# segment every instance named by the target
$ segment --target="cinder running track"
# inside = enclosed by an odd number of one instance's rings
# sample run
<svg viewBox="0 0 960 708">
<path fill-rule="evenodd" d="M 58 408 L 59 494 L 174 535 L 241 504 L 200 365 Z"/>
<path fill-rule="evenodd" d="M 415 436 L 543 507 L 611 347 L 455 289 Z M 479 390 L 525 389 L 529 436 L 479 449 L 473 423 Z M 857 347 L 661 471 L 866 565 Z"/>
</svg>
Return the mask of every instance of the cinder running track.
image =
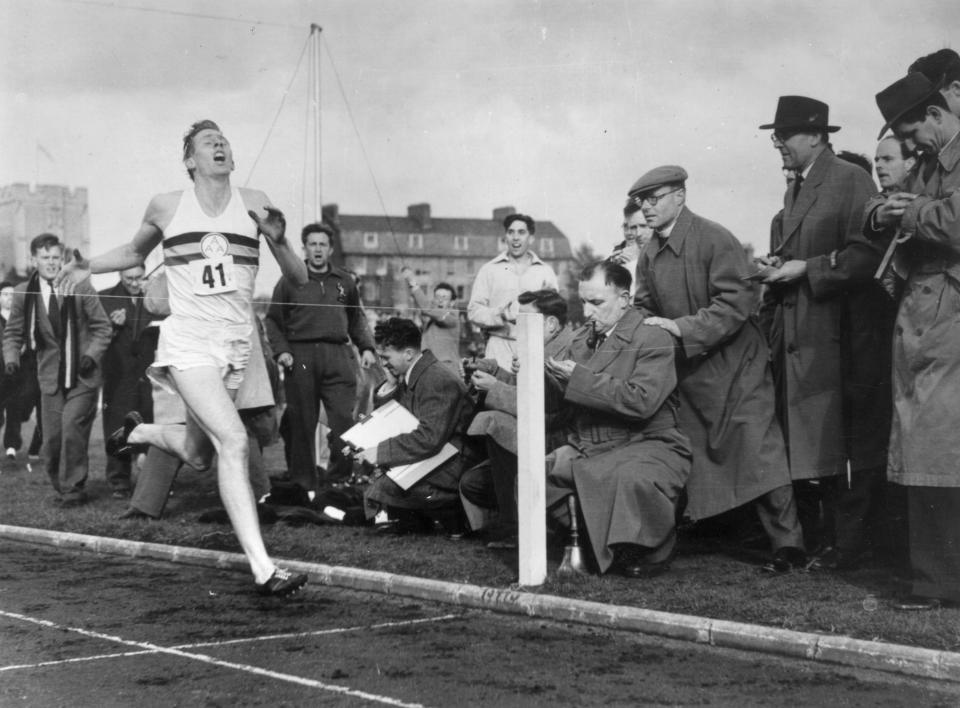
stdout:
<svg viewBox="0 0 960 708">
<path fill-rule="evenodd" d="M 959 686 L 644 637 L 634 634 L 536 620 L 313 585 L 290 601 L 264 600 L 254 594 L 249 576 L 229 571 L 55 549 L 0 540 L 0 706 L 293 706 L 306 705 L 487 706 L 684 705 L 947 706 L 960 704 Z"/>
</svg>

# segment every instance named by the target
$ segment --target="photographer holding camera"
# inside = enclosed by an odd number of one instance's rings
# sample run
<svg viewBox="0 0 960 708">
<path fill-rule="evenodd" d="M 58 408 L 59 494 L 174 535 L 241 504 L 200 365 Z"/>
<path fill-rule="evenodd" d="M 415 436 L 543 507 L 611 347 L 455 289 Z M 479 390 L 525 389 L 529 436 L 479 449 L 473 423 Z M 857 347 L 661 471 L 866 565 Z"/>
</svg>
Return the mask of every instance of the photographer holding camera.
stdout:
<svg viewBox="0 0 960 708">
<path fill-rule="evenodd" d="M 516 377 L 518 360 L 515 355 L 509 372 L 503 369 L 495 359 L 463 360 L 464 377 L 472 391 L 477 391 L 479 410 L 467 431 L 469 435 L 483 436 L 490 462 L 489 466 L 475 467 L 464 472 L 460 485 L 461 494 L 468 501 L 484 509 L 499 508 L 500 522 L 489 534 L 492 544 L 508 547 L 515 542 L 517 519 L 515 490 L 517 474 L 517 401 Z M 555 357 L 566 351 L 572 338 L 572 330 L 567 326 L 567 303 L 559 293 L 553 290 L 539 290 L 518 295 L 519 312 L 538 313 L 544 316 L 544 349 L 546 358 Z M 545 373 L 547 381 L 545 407 L 548 451 L 563 443 L 564 416 L 562 406 L 563 392 L 550 375 Z"/>
</svg>

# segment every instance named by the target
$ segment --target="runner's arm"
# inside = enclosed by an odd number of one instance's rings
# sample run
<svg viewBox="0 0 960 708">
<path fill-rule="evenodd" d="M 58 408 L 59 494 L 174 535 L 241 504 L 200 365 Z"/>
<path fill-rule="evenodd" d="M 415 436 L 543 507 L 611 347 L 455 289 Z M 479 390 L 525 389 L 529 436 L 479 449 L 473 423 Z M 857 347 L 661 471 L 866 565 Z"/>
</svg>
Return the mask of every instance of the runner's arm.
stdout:
<svg viewBox="0 0 960 708">
<path fill-rule="evenodd" d="M 244 202 L 248 207 L 250 216 L 257 223 L 259 232 L 263 234 L 266 241 L 283 274 L 297 287 L 301 287 L 309 281 L 306 264 L 290 245 L 290 241 L 285 234 L 285 220 L 281 212 L 271 205 L 266 195 L 258 190 L 243 189 Z"/>
</svg>

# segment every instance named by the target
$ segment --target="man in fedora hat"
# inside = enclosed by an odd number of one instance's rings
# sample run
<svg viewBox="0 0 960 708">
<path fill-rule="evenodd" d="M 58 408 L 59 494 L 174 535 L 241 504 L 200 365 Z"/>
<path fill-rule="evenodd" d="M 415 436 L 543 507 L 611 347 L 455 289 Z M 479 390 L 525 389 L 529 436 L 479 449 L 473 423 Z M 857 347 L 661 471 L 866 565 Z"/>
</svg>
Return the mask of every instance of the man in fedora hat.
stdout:
<svg viewBox="0 0 960 708">
<path fill-rule="evenodd" d="M 809 545 L 836 549 L 825 558 L 828 568 L 852 567 L 863 553 L 862 524 L 870 505 L 870 485 L 862 482 L 885 467 L 889 405 L 884 373 L 867 364 L 889 343 L 879 340 L 874 304 L 885 296 L 872 277 L 882 255 L 881 247 L 864 238 L 860 226 L 863 206 L 876 189 L 867 172 L 834 156 L 828 137 L 840 128 L 829 124 L 827 103 L 800 95 L 780 97 L 774 121 L 759 128 L 772 130 L 772 143 L 780 154 L 783 166 L 797 175 L 785 193 L 783 215 L 771 232 L 771 245 L 761 317 L 771 348 L 778 412 L 787 447 L 790 470 L 796 489 L 801 521 Z"/>
<path fill-rule="evenodd" d="M 893 271 L 906 281 L 898 310 L 893 345 L 893 423 L 890 440 L 888 479 L 906 487 L 909 534 L 910 594 L 896 603 L 899 609 L 926 609 L 943 602 L 960 603 L 960 472 L 957 465 L 960 449 L 955 430 L 960 422 L 956 401 L 960 391 L 960 330 L 956 325 L 960 312 L 960 119 L 951 110 L 941 81 L 933 82 L 922 73 L 910 73 L 876 95 L 877 104 L 886 122 L 880 136 L 890 127 L 898 137 L 912 142 L 928 156 L 931 168 L 915 172 L 905 191 L 896 192 L 867 216 L 866 234 L 897 235 L 901 242 L 893 257 Z"/>
<path fill-rule="evenodd" d="M 645 323 L 661 327 L 676 337 L 680 428 L 690 437 L 693 450 L 692 468 L 687 485 L 688 500 L 687 513 L 694 520 L 709 518 L 754 500 L 774 554 L 765 569 L 779 573 L 807 564 L 782 434 L 774 413 L 774 392 L 767 344 L 752 314 L 756 309 L 757 291 L 747 278 L 751 270 L 741 243 L 726 229 L 691 212 L 685 205 L 687 172 L 681 167 L 667 165 L 652 169 L 639 178 L 629 190 L 629 197 L 640 209 L 654 235 L 651 245 L 642 251 L 636 271 L 635 306 L 646 316 Z"/>
</svg>

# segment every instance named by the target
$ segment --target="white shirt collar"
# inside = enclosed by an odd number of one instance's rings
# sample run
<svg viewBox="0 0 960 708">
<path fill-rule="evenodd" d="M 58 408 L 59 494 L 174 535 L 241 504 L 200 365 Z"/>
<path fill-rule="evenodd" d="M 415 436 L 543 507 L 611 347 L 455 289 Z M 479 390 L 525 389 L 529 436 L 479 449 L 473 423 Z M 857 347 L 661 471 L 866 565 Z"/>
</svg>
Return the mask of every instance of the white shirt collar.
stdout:
<svg viewBox="0 0 960 708">
<path fill-rule="evenodd" d="M 411 363 L 404 375 L 405 384 L 409 387 L 410 381 L 410 377 L 413 369 L 417 363 L 423 356 L 422 351 Z"/>
</svg>

